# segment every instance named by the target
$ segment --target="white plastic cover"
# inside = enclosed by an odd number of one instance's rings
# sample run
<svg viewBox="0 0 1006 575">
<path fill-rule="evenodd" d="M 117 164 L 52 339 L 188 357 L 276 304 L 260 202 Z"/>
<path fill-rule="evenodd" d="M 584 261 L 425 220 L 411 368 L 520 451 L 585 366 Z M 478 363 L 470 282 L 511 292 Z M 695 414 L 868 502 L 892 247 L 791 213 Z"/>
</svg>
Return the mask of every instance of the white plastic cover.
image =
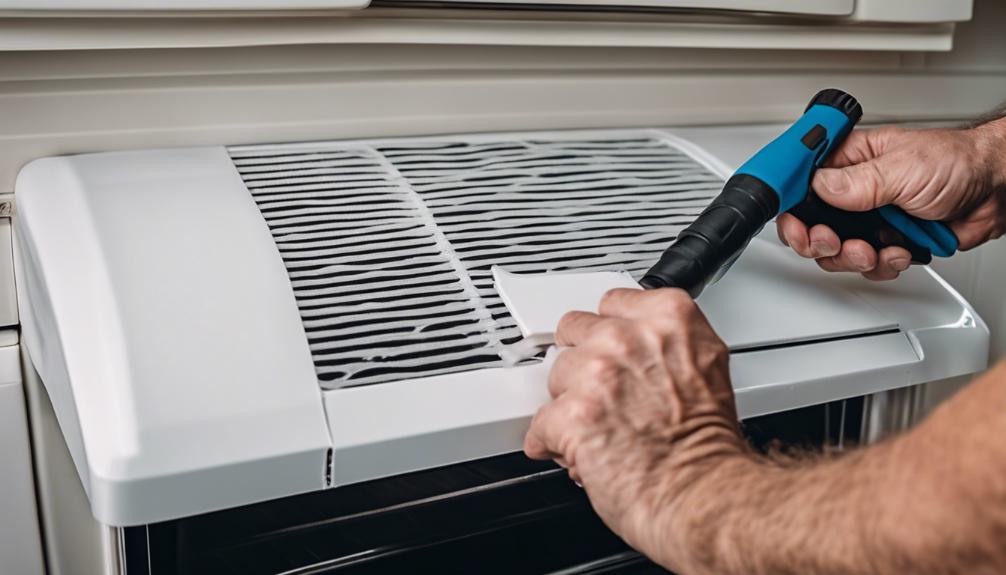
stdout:
<svg viewBox="0 0 1006 575">
<path fill-rule="evenodd" d="M 282 262 L 255 206 L 222 147 L 71 156 L 36 160 L 23 169 L 17 181 L 17 275 L 25 344 L 47 390 L 97 519 L 112 525 L 134 524 L 196 513 L 325 487 L 325 462 L 330 442 L 317 384 Z"/>
<path fill-rule="evenodd" d="M 80 155 L 39 160 L 26 167 L 17 180 L 17 275 L 25 345 L 45 384 L 96 517 L 112 525 L 147 523 L 326 487 L 327 452 L 333 449 L 330 484 L 337 485 L 517 450 L 531 415 L 547 398 L 545 365 L 483 369 L 321 391 L 289 271 L 259 207 L 223 147 Z M 772 239 L 756 239 L 728 275 L 698 301 L 735 351 L 731 366 L 740 412 L 747 417 L 977 371 L 986 365 L 988 333 L 969 306 L 927 268 L 912 269 L 896 282 L 878 285 L 852 276 L 827 276 Z M 723 176 L 730 169 L 692 145 L 658 130 L 645 134 L 666 139 Z M 540 141 L 624 138 L 626 133 L 580 132 L 505 136 Z M 383 141 L 384 149 L 433 141 Z"/>
</svg>

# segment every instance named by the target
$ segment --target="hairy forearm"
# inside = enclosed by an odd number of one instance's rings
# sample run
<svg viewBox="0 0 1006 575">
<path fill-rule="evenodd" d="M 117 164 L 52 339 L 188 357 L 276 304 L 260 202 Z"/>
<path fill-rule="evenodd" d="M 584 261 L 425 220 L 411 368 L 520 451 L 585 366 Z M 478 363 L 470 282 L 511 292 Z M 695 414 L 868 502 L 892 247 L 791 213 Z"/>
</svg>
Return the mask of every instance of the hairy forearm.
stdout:
<svg viewBox="0 0 1006 575">
<path fill-rule="evenodd" d="M 966 123 L 961 127 L 969 128 L 973 128 L 996 121 L 1000 119 L 1006 118 L 1006 102 L 1003 103 L 991 110 Z"/>
<path fill-rule="evenodd" d="M 950 400 L 913 431 L 888 441 L 838 456 L 822 456 L 802 461 L 749 454 L 728 456 L 710 466 L 704 478 L 692 481 L 665 511 L 676 538 L 663 549 L 666 559 L 687 575 L 703 573 L 722 575 L 743 574 L 971 573 L 1006 573 L 1006 401 L 1006 367 L 999 366 Z"/>
<path fill-rule="evenodd" d="M 991 118 L 988 118 L 972 127 L 971 130 L 975 135 L 979 156 L 984 158 L 987 163 L 986 168 L 993 179 L 993 185 L 1001 190 L 1006 184 L 1006 112 Z"/>
</svg>

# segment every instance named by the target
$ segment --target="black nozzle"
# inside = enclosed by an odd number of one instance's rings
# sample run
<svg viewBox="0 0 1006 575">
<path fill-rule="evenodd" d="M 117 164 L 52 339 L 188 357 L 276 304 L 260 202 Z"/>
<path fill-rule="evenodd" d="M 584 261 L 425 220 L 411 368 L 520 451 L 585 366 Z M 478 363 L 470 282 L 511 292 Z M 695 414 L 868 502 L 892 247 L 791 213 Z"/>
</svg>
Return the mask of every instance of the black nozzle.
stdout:
<svg viewBox="0 0 1006 575">
<path fill-rule="evenodd" d="M 697 297 L 708 283 L 745 248 L 748 243 L 779 210 L 779 195 L 767 184 L 758 178 L 747 174 L 735 174 L 727 182 L 723 190 L 698 217 L 695 221 L 679 234 L 676 240 L 661 256 L 660 260 L 645 274 L 640 283 L 644 288 L 677 287 L 685 290 L 693 297 Z"/>
<path fill-rule="evenodd" d="M 833 88 L 820 90 L 812 99 L 805 110 L 805 112 L 815 105 L 823 105 L 832 107 L 844 113 L 850 120 L 854 124 L 858 122 L 862 116 L 863 112 L 862 106 L 858 102 L 855 97 L 842 90 Z"/>
</svg>

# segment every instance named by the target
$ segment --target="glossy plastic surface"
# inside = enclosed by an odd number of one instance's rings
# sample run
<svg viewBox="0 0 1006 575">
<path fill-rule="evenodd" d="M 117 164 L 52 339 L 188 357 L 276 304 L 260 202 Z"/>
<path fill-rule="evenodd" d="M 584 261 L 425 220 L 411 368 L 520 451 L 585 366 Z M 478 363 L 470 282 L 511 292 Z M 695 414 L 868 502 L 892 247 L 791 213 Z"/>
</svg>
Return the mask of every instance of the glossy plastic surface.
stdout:
<svg viewBox="0 0 1006 575">
<path fill-rule="evenodd" d="M 547 364 L 482 370 L 321 392 L 287 275 L 267 227 L 223 148 L 195 148 L 84 155 L 40 160 L 24 169 L 17 187 L 19 207 L 17 265 L 25 343 L 51 397 L 59 423 L 97 518 L 108 524 L 146 523 L 324 488 L 327 450 L 332 446 L 331 484 L 345 484 L 518 450 L 530 418 L 547 397 Z M 927 269 L 912 269 L 897 282 L 879 285 L 860 279 L 825 274 L 772 239 L 758 237 L 724 280 L 708 289 L 698 301 L 735 352 L 731 367 L 741 415 L 745 417 L 977 371 L 986 365 L 988 332 L 968 304 Z M 720 158 L 734 157 L 743 138 L 732 135 L 712 155 L 664 131 L 647 132 L 674 144 L 725 177 L 731 171 Z M 575 137 L 538 132 L 539 137 Z"/>
<path fill-rule="evenodd" d="M 52 157 L 32 162 L 19 175 L 16 191 L 18 205 L 16 262 L 24 339 L 30 356 L 47 389 L 96 518 L 109 525 L 136 524 L 323 488 L 329 439 L 313 367 L 282 261 L 257 209 L 222 147 Z"/>
</svg>

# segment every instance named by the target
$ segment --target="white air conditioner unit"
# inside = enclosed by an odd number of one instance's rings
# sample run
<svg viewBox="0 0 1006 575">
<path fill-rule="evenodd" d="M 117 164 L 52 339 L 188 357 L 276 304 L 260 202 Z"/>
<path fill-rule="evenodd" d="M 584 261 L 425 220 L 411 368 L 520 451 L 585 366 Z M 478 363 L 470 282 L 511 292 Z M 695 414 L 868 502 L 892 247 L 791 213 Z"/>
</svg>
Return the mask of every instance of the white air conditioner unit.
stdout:
<svg viewBox="0 0 1006 575">
<path fill-rule="evenodd" d="M 95 518 L 108 525 L 145 524 L 516 451 L 532 414 L 547 398 L 545 368 L 537 362 L 505 368 L 498 351 L 521 336 L 491 283 L 490 267 L 496 263 L 513 272 L 622 269 L 638 276 L 719 190 L 730 169 L 723 161 L 747 141 L 744 130 L 715 132 L 713 155 L 670 131 L 644 129 L 505 134 L 112 152 L 39 159 L 23 169 L 17 181 L 16 255 L 25 345 L 51 399 Z M 927 267 L 911 269 L 897 282 L 883 284 L 824 274 L 773 239 L 758 238 L 724 278 L 701 295 L 700 305 L 733 351 L 731 367 L 741 415 L 747 418 L 973 372 L 986 364 L 988 332 L 969 305 Z"/>
</svg>

